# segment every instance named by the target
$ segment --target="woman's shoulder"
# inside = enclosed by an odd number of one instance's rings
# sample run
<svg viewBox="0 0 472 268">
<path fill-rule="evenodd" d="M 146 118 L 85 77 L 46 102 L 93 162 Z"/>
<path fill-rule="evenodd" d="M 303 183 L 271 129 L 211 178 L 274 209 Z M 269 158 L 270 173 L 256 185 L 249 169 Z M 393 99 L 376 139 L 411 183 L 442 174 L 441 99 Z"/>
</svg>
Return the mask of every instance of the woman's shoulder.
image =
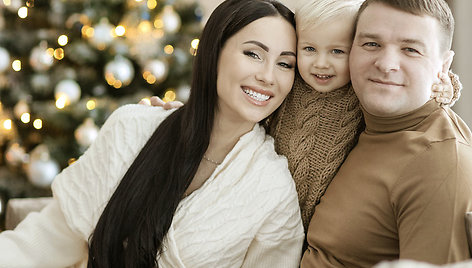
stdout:
<svg viewBox="0 0 472 268">
<path fill-rule="evenodd" d="M 106 124 L 114 123 L 118 121 L 134 120 L 150 122 L 158 121 L 159 122 L 166 118 L 170 114 L 176 109 L 169 110 L 165 110 L 161 107 L 157 107 L 138 104 L 127 104 L 122 106 L 121 106 L 114 111 L 108 118 L 105 123 Z"/>
</svg>

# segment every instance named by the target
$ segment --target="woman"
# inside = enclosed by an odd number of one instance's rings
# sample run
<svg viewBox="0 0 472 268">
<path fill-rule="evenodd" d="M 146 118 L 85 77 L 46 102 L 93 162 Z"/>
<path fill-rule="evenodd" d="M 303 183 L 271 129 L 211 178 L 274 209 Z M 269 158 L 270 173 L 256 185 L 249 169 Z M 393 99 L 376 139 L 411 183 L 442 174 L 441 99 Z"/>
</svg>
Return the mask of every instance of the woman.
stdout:
<svg viewBox="0 0 472 268">
<path fill-rule="evenodd" d="M 272 113 L 283 101 L 292 86 L 296 61 L 296 42 L 293 13 L 281 4 L 272 0 L 227 0 L 213 12 L 204 29 L 195 61 L 191 95 L 186 106 L 174 111 L 164 111 L 160 108 L 132 105 L 124 106 L 113 113 L 102 128 L 96 141 L 78 161 L 59 174 L 53 185 L 55 201 L 40 213 L 28 217 L 14 230 L 0 234 L 0 266 L 43 267 L 63 267 L 79 261 L 88 255 L 88 267 L 219 267 L 298 267 L 304 237 L 295 187 L 288 170 L 286 160 L 275 153 L 272 140 L 258 123 Z"/>
</svg>

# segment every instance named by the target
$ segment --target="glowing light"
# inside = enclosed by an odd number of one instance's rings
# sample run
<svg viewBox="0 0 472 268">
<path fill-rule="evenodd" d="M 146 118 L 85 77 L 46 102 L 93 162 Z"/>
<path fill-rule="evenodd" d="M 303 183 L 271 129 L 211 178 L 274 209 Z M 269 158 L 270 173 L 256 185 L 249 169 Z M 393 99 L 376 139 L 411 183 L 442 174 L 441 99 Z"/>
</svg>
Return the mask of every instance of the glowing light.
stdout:
<svg viewBox="0 0 472 268">
<path fill-rule="evenodd" d="M 112 86 L 116 88 L 117 88 L 117 89 L 122 87 L 122 82 L 118 80 L 115 80 Z"/>
<path fill-rule="evenodd" d="M 68 165 L 72 165 L 75 161 L 76 162 L 77 159 L 75 158 L 70 158 L 68 161 Z"/>
<path fill-rule="evenodd" d="M 41 119 L 35 119 L 33 122 L 33 124 L 34 128 L 39 129 L 41 129 L 43 124 Z"/>
<path fill-rule="evenodd" d="M 20 60 L 14 60 L 12 63 L 12 68 L 13 70 L 18 72 L 19 71 L 22 69 L 22 65 Z"/>
<path fill-rule="evenodd" d="M 61 46 L 65 46 L 68 42 L 68 37 L 66 35 L 62 35 L 58 37 L 58 44 Z"/>
<path fill-rule="evenodd" d="M 164 27 L 164 24 L 162 19 L 158 18 L 154 21 L 154 24 L 155 28 L 160 29 Z"/>
<path fill-rule="evenodd" d="M 52 48 L 48 48 L 46 51 L 47 54 L 51 57 L 55 56 L 54 55 L 54 49 Z"/>
<path fill-rule="evenodd" d="M 23 19 L 27 17 L 28 15 L 28 11 L 27 7 L 23 6 L 24 7 L 20 7 L 18 10 L 18 16 Z"/>
<path fill-rule="evenodd" d="M 86 107 L 89 110 L 94 110 L 96 107 L 96 101 L 94 100 L 89 100 L 88 102 L 87 100 Z"/>
<path fill-rule="evenodd" d="M 163 100 L 165 102 L 174 101 L 176 98 L 176 93 L 172 90 L 168 90 L 165 94 Z"/>
<path fill-rule="evenodd" d="M 61 48 L 57 48 L 59 49 L 55 49 L 54 52 L 54 57 L 59 60 L 63 59 L 64 57 L 64 50 Z"/>
<path fill-rule="evenodd" d="M 126 30 L 124 26 L 120 25 L 116 27 L 115 30 L 115 34 L 118 36 L 123 36 L 126 32 Z"/>
<path fill-rule="evenodd" d="M 28 113 L 23 113 L 20 118 L 21 121 L 26 124 L 30 122 L 30 114 Z"/>
<path fill-rule="evenodd" d="M 11 130 L 12 128 L 12 120 L 10 119 L 6 119 L 5 121 L 4 119 L 3 126 L 6 130 Z"/>
<path fill-rule="evenodd" d="M 199 39 L 193 39 L 191 42 L 191 46 L 193 49 L 197 49 L 199 44 Z"/>
<path fill-rule="evenodd" d="M 142 33 L 146 33 L 150 32 L 152 28 L 152 24 L 149 21 L 145 20 L 141 22 L 140 22 L 138 26 L 138 28 Z"/>
<path fill-rule="evenodd" d="M 153 75 L 151 74 L 149 75 L 145 78 L 147 83 L 152 84 L 154 84 L 157 80 L 157 78 Z"/>
<path fill-rule="evenodd" d="M 4 5 L 6 6 L 10 6 L 11 4 L 11 0 L 3 0 Z"/>
<path fill-rule="evenodd" d="M 174 52 L 174 49 L 172 45 L 167 45 L 164 47 L 164 51 L 165 53 L 170 55 L 171 54 Z"/>
<path fill-rule="evenodd" d="M 56 106 L 58 109 L 62 109 L 67 105 L 69 104 L 69 100 L 67 96 L 65 95 L 61 95 L 57 98 L 56 102 Z"/>
<path fill-rule="evenodd" d="M 86 38 L 90 38 L 94 36 L 94 28 L 87 25 L 84 25 L 81 30 L 82 35 L 86 37 Z"/>
<path fill-rule="evenodd" d="M 147 6 L 149 9 L 153 9 L 156 8 L 157 4 L 157 1 L 155 0 L 148 0 L 147 2 Z"/>
</svg>

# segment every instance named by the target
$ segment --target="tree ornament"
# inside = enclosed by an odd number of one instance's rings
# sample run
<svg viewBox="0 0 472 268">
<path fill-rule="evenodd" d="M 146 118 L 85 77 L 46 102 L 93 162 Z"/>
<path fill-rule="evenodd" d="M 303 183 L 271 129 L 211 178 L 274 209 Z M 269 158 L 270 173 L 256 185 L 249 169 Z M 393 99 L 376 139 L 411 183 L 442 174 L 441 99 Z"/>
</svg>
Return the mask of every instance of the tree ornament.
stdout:
<svg viewBox="0 0 472 268">
<path fill-rule="evenodd" d="M 128 59 L 121 55 L 117 55 L 114 59 L 106 64 L 104 70 L 105 78 L 109 85 L 116 87 L 114 88 L 119 88 L 130 84 L 134 76 L 134 68 L 132 62 Z"/>
<path fill-rule="evenodd" d="M 60 170 L 59 165 L 52 159 L 50 157 L 49 151 L 46 145 L 42 144 L 36 147 L 30 154 L 30 162 L 27 166 L 26 174 L 29 180 L 32 184 L 38 187 L 46 188 L 50 186 L 53 180 Z"/>
<path fill-rule="evenodd" d="M 99 129 L 95 124 L 92 118 L 87 118 L 75 131 L 75 137 L 80 146 L 86 147 L 90 146 L 96 138 L 98 135 Z"/>
<path fill-rule="evenodd" d="M 75 81 L 71 79 L 66 79 L 61 81 L 56 85 L 55 90 L 55 97 L 58 101 L 61 97 L 67 106 L 67 104 L 68 104 L 77 102 L 80 98 L 81 94 L 81 89 L 78 83 Z"/>
<path fill-rule="evenodd" d="M 48 94 L 52 91 L 51 82 L 51 81 L 48 75 L 43 73 L 36 73 L 31 77 L 31 81 L 30 81 L 32 88 L 35 93 Z"/>
<path fill-rule="evenodd" d="M 5 48 L 1 47 L 0 48 L 0 72 L 2 72 L 6 70 L 10 67 L 10 57 L 9 53 Z"/>
<path fill-rule="evenodd" d="M 181 24 L 181 19 L 180 17 L 175 11 L 171 5 L 166 5 L 163 9 L 162 13 L 159 16 L 163 23 L 163 28 L 165 32 L 170 33 L 175 33 L 179 31 Z"/>
<path fill-rule="evenodd" d="M 47 42 L 45 41 L 41 41 L 39 45 L 40 46 L 35 47 L 32 49 L 29 61 L 34 70 L 40 72 L 46 71 L 53 65 L 54 61 L 53 55 L 47 52 Z"/>
<path fill-rule="evenodd" d="M 92 37 L 90 39 L 91 43 L 97 47 L 98 48 L 104 48 L 113 42 L 113 37 L 114 25 L 110 24 L 107 18 L 102 18 L 98 24 L 94 26 L 94 33 Z"/>
<path fill-rule="evenodd" d="M 152 84 L 155 83 L 155 82 L 159 83 L 163 81 L 167 78 L 169 68 L 167 63 L 165 60 L 155 59 L 148 62 L 147 62 L 143 69 L 143 75 L 148 82 Z M 150 82 L 154 80 L 154 82 L 152 83 Z"/>
<path fill-rule="evenodd" d="M 9 5 L 5 5 L 8 10 L 12 12 L 16 13 L 18 10 L 22 5 L 22 1 L 20 0 L 13 0 L 9 1 L 10 4 Z"/>
</svg>

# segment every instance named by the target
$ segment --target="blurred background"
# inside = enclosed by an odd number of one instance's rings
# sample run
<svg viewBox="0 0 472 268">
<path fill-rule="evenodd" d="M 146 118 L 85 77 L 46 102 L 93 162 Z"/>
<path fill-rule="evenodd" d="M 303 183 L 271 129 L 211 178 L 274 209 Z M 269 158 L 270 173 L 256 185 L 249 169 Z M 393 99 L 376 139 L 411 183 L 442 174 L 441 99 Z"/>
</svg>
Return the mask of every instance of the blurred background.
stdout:
<svg viewBox="0 0 472 268">
<path fill-rule="evenodd" d="M 124 104 L 135 103 L 155 94 L 167 101 L 178 100 L 185 102 L 189 95 L 192 59 L 198 45 L 198 37 L 209 13 L 223 0 L 0 0 L 0 227 L 5 215 L 6 202 L 11 198 L 51 196 L 50 185 L 56 174 L 76 160 L 94 140 L 100 127 L 113 110 Z M 472 126 L 472 93 L 466 89 L 472 85 L 472 51 L 469 47 L 472 41 L 471 32 L 472 20 L 467 11 L 472 10 L 472 0 L 448 0 L 456 17 L 456 30 L 454 42 L 455 57 L 453 71 L 459 75 L 464 87 L 461 98 L 453 108 Z M 292 9 L 296 0 L 282 0 Z"/>
</svg>

